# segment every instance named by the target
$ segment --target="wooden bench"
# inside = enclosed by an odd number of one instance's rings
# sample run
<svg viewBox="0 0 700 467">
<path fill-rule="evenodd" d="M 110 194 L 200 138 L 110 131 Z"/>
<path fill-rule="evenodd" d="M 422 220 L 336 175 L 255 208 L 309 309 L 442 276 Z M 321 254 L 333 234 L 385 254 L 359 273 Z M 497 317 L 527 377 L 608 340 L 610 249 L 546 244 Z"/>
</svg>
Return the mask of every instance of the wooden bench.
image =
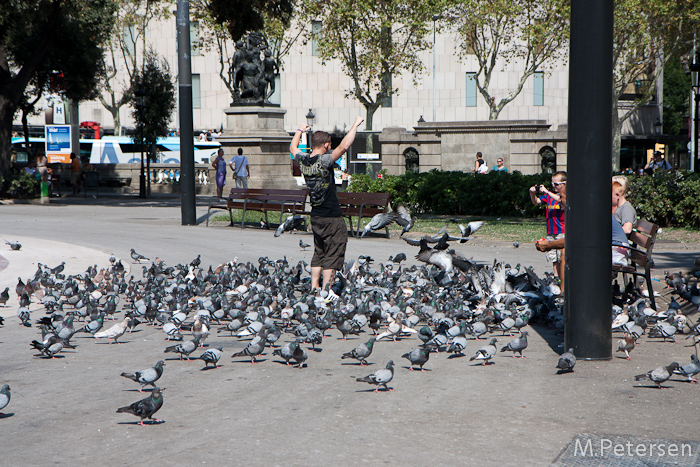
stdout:
<svg viewBox="0 0 700 467">
<path fill-rule="evenodd" d="M 366 193 L 338 192 L 337 195 L 343 216 L 349 218 L 351 231 L 355 237 L 358 237 L 361 229 L 361 219 L 364 217 L 372 217 L 377 214 L 386 212 L 389 205 L 391 193 Z M 357 230 L 354 229 L 352 218 L 357 216 Z M 389 238 L 389 230 L 387 225 L 386 230 L 386 237 Z"/>
<path fill-rule="evenodd" d="M 630 233 L 629 238 L 630 242 L 636 245 L 629 248 L 630 252 L 629 259 L 631 264 L 629 266 L 613 265 L 612 268 L 615 278 L 619 272 L 636 276 L 643 276 L 646 282 L 649 298 L 651 302 L 652 308 L 656 309 L 653 286 L 651 276 L 651 271 L 654 267 L 654 262 L 652 258 L 652 253 L 659 227 L 656 225 L 640 218 L 637 224 L 636 228 Z"/>
<path fill-rule="evenodd" d="M 232 214 L 232 209 L 238 209 L 243 210 L 241 224 L 241 228 L 245 228 L 245 215 L 246 211 L 251 210 L 265 213 L 265 222 L 268 223 L 267 211 L 280 211 L 280 225 L 283 221 L 283 216 L 285 212 L 291 212 L 292 215 L 297 214 L 306 213 L 305 207 L 307 194 L 307 190 L 303 189 L 297 190 L 263 189 L 249 188 L 251 189 L 232 188 L 227 202 L 213 201 L 209 206 L 206 225 L 208 226 L 209 220 L 209 215 L 212 209 L 228 210 L 230 218 L 230 225 L 233 225 Z"/>
</svg>

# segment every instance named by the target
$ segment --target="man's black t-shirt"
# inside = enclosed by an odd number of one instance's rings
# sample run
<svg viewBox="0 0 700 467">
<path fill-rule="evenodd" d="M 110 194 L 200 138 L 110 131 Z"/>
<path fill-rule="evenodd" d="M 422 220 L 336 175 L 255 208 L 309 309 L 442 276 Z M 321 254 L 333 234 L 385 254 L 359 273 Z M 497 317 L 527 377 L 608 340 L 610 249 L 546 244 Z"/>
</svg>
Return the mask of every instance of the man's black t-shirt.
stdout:
<svg viewBox="0 0 700 467">
<path fill-rule="evenodd" d="M 309 154 L 300 152 L 294 156 L 299 164 L 301 172 L 304 176 L 309 194 L 311 206 L 311 216 L 326 217 L 342 217 L 342 212 L 340 208 L 336 192 L 333 167 L 334 165 L 332 154 L 328 153 L 311 157 Z"/>
</svg>

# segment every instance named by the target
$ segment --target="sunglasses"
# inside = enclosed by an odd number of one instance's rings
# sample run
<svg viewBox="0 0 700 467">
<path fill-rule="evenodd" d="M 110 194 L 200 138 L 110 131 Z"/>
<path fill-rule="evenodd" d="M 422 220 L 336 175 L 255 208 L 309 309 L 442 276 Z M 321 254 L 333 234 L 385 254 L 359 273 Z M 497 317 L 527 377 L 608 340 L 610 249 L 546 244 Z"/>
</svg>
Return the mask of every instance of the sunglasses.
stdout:
<svg viewBox="0 0 700 467">
<path fill-rule="evenodd" d="M 553 182 L 552 185 L 557 186 L 564 185 L 567 183 L 565 182 Z"/>
</svg>

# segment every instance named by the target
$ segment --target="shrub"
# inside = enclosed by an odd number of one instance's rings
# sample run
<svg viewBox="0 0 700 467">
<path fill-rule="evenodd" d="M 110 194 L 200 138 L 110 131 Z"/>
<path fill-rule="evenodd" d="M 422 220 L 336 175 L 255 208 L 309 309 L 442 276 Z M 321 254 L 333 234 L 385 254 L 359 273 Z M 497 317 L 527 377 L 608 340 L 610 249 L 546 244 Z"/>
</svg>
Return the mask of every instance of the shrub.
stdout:
<svg viewBox="0 0 700 467">
<path fill-rule="evenodd" d="M 24 170 L 20 170 L 14 174 L 9 184 L 9 190 L 8 190 L 13 197 L 22 199 L 39 197 L 40 191 L 40 184 L 36 175 L 30 174 Z"/>
</svg>

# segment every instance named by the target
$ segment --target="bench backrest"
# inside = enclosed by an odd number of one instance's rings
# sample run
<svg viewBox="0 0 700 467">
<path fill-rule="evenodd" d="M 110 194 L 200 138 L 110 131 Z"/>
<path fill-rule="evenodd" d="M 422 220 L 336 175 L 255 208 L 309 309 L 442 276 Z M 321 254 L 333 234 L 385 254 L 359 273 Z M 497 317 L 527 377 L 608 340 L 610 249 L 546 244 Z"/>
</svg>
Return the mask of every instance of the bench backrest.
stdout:
<svg viewBox="0 0 700 467">
<path fill-rule="evenodd" d="M 652 252 L 659 226 L 657 225 L 642 219 L 640 219 L 637 224 L 636 228 L 631 232 L 629 238 L 631 242 L 635 243 L 640 250 L 644 250 L 645 254 L 631 249 L 630 260 L 641 267 L 646 267 L 647 263 L 651 261 Z"/>
<path fill-rule="evenodd" d="M 384 207 L 388 206 L 391 197 L 391 193 L 365 193 L 343 192 L 338 192 L 337 194 L 340 205 L 354 205 L 371 204 Z"/>
<path fill-rule="evenodd" d="M 298 203 L 305 203 L 307 195 L 307 190 L 293 190 L 271 189 L 260 189 L 252 188 L 248 189 L 238 188 L 232 188 L 230 192 L 229 198 L 233 200 L 238 199 L 243 200 L 249 198 L 255 198 L 270 201 L 284 201 Z"/>
</svg>

